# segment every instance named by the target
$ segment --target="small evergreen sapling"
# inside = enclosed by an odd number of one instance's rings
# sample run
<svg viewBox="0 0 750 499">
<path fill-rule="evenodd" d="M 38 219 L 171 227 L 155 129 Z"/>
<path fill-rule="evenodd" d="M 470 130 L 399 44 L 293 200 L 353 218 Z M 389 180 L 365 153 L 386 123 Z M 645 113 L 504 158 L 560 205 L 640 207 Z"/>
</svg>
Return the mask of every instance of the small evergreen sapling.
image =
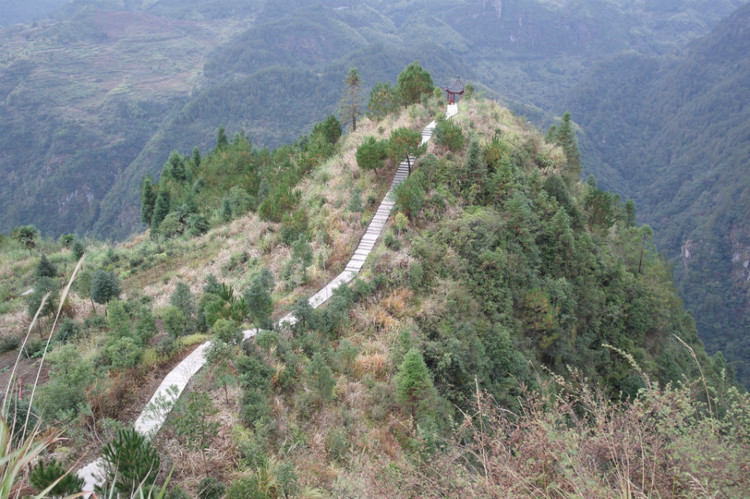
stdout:
<svg viewBox="0 0 750 499">
<path fill-rule="evenodd" d="M 117 492 L 129 497 L 140 487 L 146 488 L 154 484 L 160 470 L 160 459 L 156 451 L 148 440 L 133 429 L 119 431 L 117 437 L 102 449 L 102 454 L 107 470 L 107 479 Z"/>
<path fill-rule="evenodd" d="M 36 489 L 42 491 L 46 489 L 59 479 L 59 481 L 48 493 L 54 496 L 64 496 L 78 493 L 82 491 L 84 486 L 84 480 L 73 473 L 67 473 L 61 464 L 52 458 L 46 466 L 43 460 L 38 461 L 31 471 L 29 476 L 29 480 Z"/>
</svg>

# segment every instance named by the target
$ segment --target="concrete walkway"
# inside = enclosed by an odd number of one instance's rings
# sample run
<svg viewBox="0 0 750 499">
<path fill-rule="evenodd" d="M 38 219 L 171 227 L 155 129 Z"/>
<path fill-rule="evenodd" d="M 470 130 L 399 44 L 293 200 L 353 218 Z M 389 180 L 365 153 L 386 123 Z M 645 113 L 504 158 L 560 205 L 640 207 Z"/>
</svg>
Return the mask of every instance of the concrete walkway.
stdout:
<svg viewBox="0 0 750 499">
<path fill-rule="evenodd" d="M 166 376 L 143 411 L 134 423 L 134 427 L 137 432 L 150 438 L 157 433 L 165 421 L 171 409 L 191 379 L 206 362 L 204 354 L 210 343 L 206 342 L 198 347 Z M 333 279 L 324 287 L 308 300 L 312 308 L 317 308 L 328 300 L 336 288 L 352 281 L 359 272 L 383 231 L 395 203 L 391 198 L 394 188 L 405 180 L 409 173 L 407 161 L 403 161 L 399 166 L 390 187 L 353 254 L 344 271 Z M 104 461 L 100 458 L 80 469 L 76 474 L 84 480 L 84 490 L 93 491 L 95 486 L 102 484 L 105 476 Z M 421 144 L 425 144 L 431 137 L 437 124 L 434 120 L 423 129 Z M 290 313 L 280 319 L 279 324 L 294 324 L 297 319 Z M 457 113 L 457 105 L 449 105 L 445 117 L 449 118 Z M 257 329 L 243 330 L 243 337 L 247 339 L 255 336 Z M 410 156 L 409 161 L 413 164 L 414 158 Z"/>
</svg>

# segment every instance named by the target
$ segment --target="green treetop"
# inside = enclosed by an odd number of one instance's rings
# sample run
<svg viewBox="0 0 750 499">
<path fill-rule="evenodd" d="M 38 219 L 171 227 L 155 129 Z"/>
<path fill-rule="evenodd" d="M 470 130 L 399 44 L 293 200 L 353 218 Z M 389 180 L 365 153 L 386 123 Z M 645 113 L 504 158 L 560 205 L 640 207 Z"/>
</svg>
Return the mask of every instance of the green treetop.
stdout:
<svg viewBox="0 0 750 499">
<path fill-rule="evenodd" d="M 422 68 L 419 63 L 416 61 L 407 66 L 398 76 L 397 85 L 399 95 L 403 104 L 407 105 L 419 102 L 422 94 L 432 92 L 434 86 L 430 73 Z"/>
</svg>

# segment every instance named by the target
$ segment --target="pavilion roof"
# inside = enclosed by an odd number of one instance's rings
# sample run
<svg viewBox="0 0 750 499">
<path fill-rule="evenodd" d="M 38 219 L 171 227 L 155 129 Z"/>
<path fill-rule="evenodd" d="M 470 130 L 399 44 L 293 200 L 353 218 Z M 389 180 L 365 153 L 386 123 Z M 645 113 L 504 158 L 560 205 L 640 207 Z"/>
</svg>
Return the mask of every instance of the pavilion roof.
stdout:
<svg viewBox="0 0 750 499">
<path fill-rule="evenodd" d="M 454 94 L 458 94 L 463 92 L 464 90 L 464 84 L 458 76 L 457 76 L 455 80 L 450 85 L 446 87 L 446 91 Z"/>
</svg>

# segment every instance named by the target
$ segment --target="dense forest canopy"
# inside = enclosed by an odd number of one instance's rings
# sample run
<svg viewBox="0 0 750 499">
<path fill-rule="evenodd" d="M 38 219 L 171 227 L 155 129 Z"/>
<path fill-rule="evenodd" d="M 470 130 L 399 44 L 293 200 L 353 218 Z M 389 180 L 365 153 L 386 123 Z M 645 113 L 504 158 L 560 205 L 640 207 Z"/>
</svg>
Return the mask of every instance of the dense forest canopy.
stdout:
<svg viewBox="0 0 750 499">
<path fill-rule="evenodd" d="M 746 104 L 750 89 L 750 64 L 745 54 L 750 50 L 750 6 L 744 6 L 720 23 L 715 30 L 670 58 L 654 58 L 631 53 L 613 58 L 596 67 L 589 78 L 572 93 L 568 103 L 582 130 L 585 169 L 596 174 L 601 184 L 634 199 L 639 207 L 639 220 L 651 224 L 656 230 L 655 241 L 674 263 L 674 271 L 678 289 L 694 316 L 704 340 L 710 350 L 722 349 L 735 364 L 742 382 L 749 382 L 750 326 L 747 321 L 750 302 L 748 263 L 750 259 L 750 229 L 747 224 L 750 190 L 746 168 L 750 150 L 750 109 Z"/>
</svg>

